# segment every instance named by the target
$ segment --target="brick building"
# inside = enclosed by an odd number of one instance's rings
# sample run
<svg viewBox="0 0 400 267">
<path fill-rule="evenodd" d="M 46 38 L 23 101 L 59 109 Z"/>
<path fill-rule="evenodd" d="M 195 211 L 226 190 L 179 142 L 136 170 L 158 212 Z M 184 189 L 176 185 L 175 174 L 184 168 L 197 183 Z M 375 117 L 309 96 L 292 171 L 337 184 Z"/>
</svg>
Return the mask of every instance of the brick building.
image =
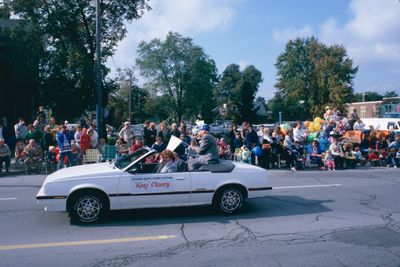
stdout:
<svg viewBox="0 0 400 267">
<path fill-rule="evenodd" d="M 352 113 L 354 109 L 357 109 L 358 115 L 362 118 L 381 118 L 391 114 L 400 113 L 400 97 L 389 97 L 379 101 L 375 101 L 355 102 L 346 104 L 346 109 L 348 116 Z"/>
</svg>

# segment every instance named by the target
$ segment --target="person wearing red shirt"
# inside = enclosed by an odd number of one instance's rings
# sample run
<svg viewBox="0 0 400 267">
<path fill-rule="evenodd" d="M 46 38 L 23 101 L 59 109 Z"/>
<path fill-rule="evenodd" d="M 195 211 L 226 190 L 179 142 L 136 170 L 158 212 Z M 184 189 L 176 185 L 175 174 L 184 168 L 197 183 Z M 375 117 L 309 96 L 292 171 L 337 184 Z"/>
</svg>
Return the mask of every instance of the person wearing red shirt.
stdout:
<svg viewBox="0 0 400 267">
<path fill-rule="evenodd" d="M 135 143 L 131 146 L 130 151 L 130 153 L 134 153 L 136 151 L 140 148 L 144 146 L 143 145 L 142 141 L 140 137 L 136 137 L 135 139 Z"/>
</svg>

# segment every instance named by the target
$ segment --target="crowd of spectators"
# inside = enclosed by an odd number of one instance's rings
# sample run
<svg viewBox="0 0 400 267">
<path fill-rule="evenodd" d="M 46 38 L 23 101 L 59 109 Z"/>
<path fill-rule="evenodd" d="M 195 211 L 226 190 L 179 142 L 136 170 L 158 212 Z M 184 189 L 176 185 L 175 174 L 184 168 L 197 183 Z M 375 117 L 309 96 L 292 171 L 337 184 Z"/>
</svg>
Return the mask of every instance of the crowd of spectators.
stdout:
<svg viewBox="0 0 400 267">
<path fill-rule="evenodd" d="M 244 122 L 240 125 L 233 123 L 230 129 L 216 139 L 219 159 L 230 159 L 260 166 L 266 169 L 286 167 L 294 171 L 307 167 L 330 170 L 369 165 L 373 166 L 400 167 L 400 135 L 396 134 L 394 130 L 386 132 L 370 130 L 365 132 L 364 126 L 356 111 L 351 114 L 350 119 L 340 115 L 339 110 L 327 108 L 322 120 L 319 116 L 312 121 L 297 122 L 292 125 L 284 124 L 271 128 L 260 125 L 256 130 L 251 124 Z M 9 131 L 0 121 L 0 172 L 4 162 L 7 173 L 9 171 L 12 153 L 14 153 L 16 165 L 25 166 L 28 173 L 39 172 L 44 161 L 52 171 L 53 170 L 72 165 L 83 164 L 87 149 L 97 149 L 105 160 L 106 148 L 111 146 L 115 147 L 115 160 L 138 150 L 144 146 L 152 148 L 161 154 L 166 149 L 171 136 L 178 138 L 183 142 L 174 150 L 175 160 L 185 160 L 196 159 L 199 155 L 199 145 L 200 137 L 189 131 L 185 123 L 172 123 L 170 127 L 167 123 L 161 122 L 158 126 L 155 122 L 145 121 L 141 134 L 137 135 L 129 121 L 125 122 L 117 134 L 115 145 L 108 144 L 106 138 L 99 138 L 95 125 L 90 123 L 73 127 L 66 121 L 57 124 L 56 118 L 52 116 L 48 118 L 42 105 L 36 115 L 36 119 L 28 125 L 22 117 L 14 126 L 14 131 Z M 349 131 L 359 131 L 361 140 L 357 144 L 344 138 Z M 15 136 L 11 136 L 11 132 L 15 132 Z"/>
</svg>

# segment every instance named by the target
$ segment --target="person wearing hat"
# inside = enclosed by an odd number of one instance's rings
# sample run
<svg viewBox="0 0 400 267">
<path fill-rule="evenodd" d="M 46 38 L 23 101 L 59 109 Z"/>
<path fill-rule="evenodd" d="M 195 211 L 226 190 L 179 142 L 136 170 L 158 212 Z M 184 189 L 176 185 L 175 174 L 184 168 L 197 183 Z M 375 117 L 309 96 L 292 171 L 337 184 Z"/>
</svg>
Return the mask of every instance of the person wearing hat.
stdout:
<svg viewBox="0 0 400 267">
<path fill-rule="evenodd" d="M 219 158 L 216 138 L 210 134 L 210 128 L 208 124 L 203 124 L 200 129 L 199 135 L 200 139 L 199 157 L 194 159 L 189 159 L 188 164 L 189 170 L 197 170 L 203 165 L 211 164 L 215 164 L 219 163 Z"/>
</svg>

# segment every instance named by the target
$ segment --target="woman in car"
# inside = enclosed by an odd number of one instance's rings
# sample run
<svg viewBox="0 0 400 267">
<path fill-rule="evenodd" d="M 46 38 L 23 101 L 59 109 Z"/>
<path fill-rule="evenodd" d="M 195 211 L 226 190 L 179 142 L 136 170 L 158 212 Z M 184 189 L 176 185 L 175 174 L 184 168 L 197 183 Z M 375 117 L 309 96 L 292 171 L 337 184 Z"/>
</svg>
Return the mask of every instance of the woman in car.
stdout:
<svg viewBox="0 0 400 267">
<path fill-rule="evenodd" d="M 177 165 L 175 161 L 175 156 L 173 152 L 169 150 L 164 150 L 161 154 L 163 167 L 161 168 L 160 173 L 164 173 L 177 172 Z"/>
</svg>

